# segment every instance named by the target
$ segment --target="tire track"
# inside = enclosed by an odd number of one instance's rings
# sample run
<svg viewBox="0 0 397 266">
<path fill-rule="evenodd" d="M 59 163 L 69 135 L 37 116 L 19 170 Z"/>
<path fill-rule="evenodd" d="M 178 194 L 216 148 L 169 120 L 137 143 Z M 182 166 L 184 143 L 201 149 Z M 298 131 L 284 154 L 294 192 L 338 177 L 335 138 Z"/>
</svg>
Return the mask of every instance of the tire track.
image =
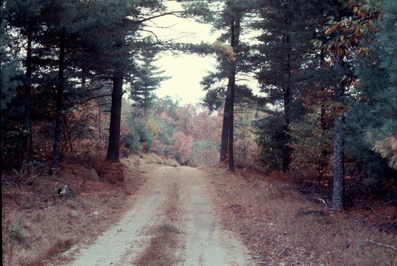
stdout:
<svg viewBox="0 0 397 266">
<path fill-rule="evenodd" d="M 94 244 L 81 248 L 80 252 L 70 265 L 77 266 L 122 265 L 186 265 L 190 266 L 203 265 L 254 265 L 245 246 L 229 231 L 222 228 L 218 222 L 214 206 L 209 193 L 209 181 L 203 172 L 197 169 L 186 167 L 175 168 L 162 166 L 150 173 L 146 184 L 136 195 L 137 200 L 134 205 L 123 217 L 120 222 L 98 238 Z"/>
<path fill-rule="evenodd" d="M 82 248 L 74 261 L 68 265 L 79 266 L 121 265 L 127 265 L 122 261 L 126 258 L 131 261 L 135 255 L 141 253 L 145 248 L 149 241 L 147 234 L 149 228 L 156 220 L 156 215 L 159 211 L 159 209 L 165 198 L 164 180 L 163 176 L 164 170 L 160 168 L 153 172 L 151 177 L 145 185 L 143 191 L 138 192 L 137 196 L 137 200 L 132 209 L 127 212 L 120 221 L 120 222 L 106 232 L 97 239 L 94 244 Z"/>
</svg>

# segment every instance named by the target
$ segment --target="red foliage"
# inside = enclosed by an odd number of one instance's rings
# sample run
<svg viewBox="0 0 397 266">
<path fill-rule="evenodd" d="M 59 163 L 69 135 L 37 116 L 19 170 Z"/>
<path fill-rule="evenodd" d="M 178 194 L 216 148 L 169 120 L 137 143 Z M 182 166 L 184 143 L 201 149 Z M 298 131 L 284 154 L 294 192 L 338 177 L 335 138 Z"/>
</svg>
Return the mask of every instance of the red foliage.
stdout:
<svg viewBox="0 0 397 266">
<path fill-rule="evenodd" d="M 176 131 L 173 137 L 174 141 L 173 152 L 176 159 L 179 163 L 183 164 L 187 163 L 189 159 L 192 152 L 193 142 L 193 137 L 184 133 L 180 131 Z"/>
</svg>

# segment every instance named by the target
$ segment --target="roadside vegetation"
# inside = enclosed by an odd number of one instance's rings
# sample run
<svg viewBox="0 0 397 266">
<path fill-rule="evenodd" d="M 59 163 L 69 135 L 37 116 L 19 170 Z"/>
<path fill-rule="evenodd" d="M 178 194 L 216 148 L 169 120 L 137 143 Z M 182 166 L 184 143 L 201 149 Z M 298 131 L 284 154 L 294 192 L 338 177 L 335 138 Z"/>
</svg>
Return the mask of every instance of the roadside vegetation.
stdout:
<svg viewBox="0 0 397 266">
<path fill-rule="evenodd" d="M 209 172 L 210 179 L 214 187 L 213 194 L 223 225 L 228 229 L 238 234 L 246 246 L 250 249 L 253 260 L 259 264 L 310 265 L 395 265 L 397 261 L 397 232 L 395 224 L 397 216 L 396 206 L 373 206 L 369 209 L 362 206 L 356 206 L 343 213 L 332 211 L 327 203 L 322 199 L 323 195 L 315 193 L 302 193 L 303 187 L 284 174 L 277 172 L 265 177 L 256 173 L 239 171 L 233 175 L 223 170 L 215 174 Z"/>
<path fill-rule="evenodd" d="M 51 263 L 60 264 L 65 258 L 64 253 L 78 243 L 90 243 L 100 233 L 116 222 L 120 216 L 132 202 L 128 199 L 144 181 L 138 168 L 138 159 L 124 159 L 122 163 L 125 172 L 123 184 L 106 182 L 97 175 L 94 170 L 77 164 L 64 165 L 62 173 L 55 176 L 47 176 L 40 173 L 28 184 L 24 183 L 17 187 L 2 186 L 2 246 L 3 264 L 8 265 L 47 265 Z M 58 188 L 67 186 L 66 194 L 59 194 Z"/>
</svg>

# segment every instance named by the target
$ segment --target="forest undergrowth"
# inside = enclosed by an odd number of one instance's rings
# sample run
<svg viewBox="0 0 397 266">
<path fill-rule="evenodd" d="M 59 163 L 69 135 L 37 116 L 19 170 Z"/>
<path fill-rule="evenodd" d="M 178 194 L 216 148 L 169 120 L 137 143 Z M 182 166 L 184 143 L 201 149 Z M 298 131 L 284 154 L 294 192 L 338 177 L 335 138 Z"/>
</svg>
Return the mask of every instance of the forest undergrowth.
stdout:
<svg viewBox="0 0 397 266">
<path fill-rule="evenodd" d="M 222 170 L 215 170 L 209 175 L 214 188 L 213 192 L 222 218 L 223 225 L 228 229 L 238 233 L 251 252 L 256 262 L 260 264 L 297 265 L 397 265 L 397 253 L 395 249 L 397 241 L 397 232 L 396 227 L 397 221 L 396 206 L 381 206 L 364 209 L 359 206 L 352 207 L 344 212 L 334 212 L 328 207 L 329 203 L 318 194 L 304 194 L 298 190 L 302 187 L 281 173 L 275 172 L 266 176 L 240 171 L 234 175 Z"/>
</svg>

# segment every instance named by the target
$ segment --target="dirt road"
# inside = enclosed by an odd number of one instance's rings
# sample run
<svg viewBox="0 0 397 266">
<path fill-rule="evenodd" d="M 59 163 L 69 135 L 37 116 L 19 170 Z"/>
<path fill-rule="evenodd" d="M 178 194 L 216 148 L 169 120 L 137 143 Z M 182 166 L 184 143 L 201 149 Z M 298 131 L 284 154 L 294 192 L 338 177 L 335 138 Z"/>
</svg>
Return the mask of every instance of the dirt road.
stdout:
<svg viewBox="0 0 397 266">
<path fill-rule="evenodd" d="M 102 265 L 240 265 L 252 265 L 248 251 L 238 239 L 230 232 L 223 229 L 217 221 L 215 209 L 211 200 L 209 189 L 210 184 L 208 178 L 200 170 L 187 167 L 169 167 L 163 166 L 148 172 L 148 181 L 136 195 L 136 200 L 131 208 L 116 225 L 99 237 L 94 244 L 80 248 L 74 259 L 69 265 L 81 266 Z"/>
</svg>

